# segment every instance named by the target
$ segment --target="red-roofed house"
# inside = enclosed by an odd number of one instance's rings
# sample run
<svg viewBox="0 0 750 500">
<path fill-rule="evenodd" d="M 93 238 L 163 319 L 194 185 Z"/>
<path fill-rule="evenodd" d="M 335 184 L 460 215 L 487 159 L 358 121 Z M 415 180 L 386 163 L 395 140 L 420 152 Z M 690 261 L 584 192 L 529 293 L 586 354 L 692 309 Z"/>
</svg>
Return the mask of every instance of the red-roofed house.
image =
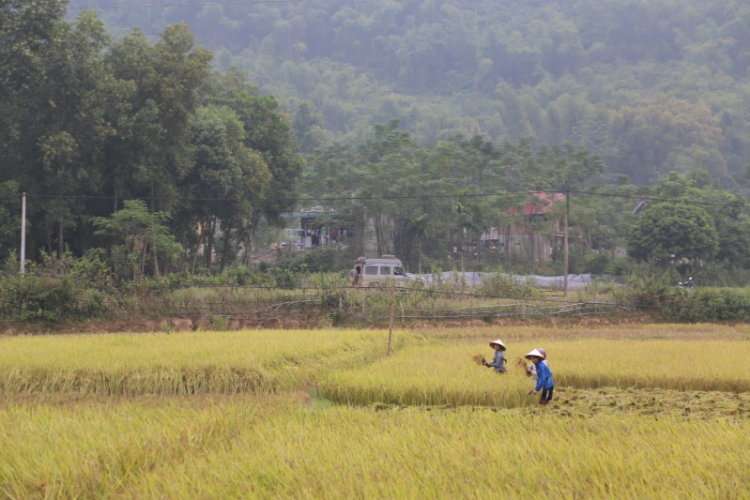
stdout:
<svg viewBox="0 0 750 500">
<path fill-rule="evenodd" d="M 537 199 L 526 204 L 521 211 L 524 215 L 537 216 L 544 215 L 548 213 L 556 203 L 565 201 L 565 195 L 561 193 L 548 193 L 540 191 L 531 191 L 528 193 Z M 517 215 L 519 212 L 515 207 L 511 207 L 508 212 L 513 215 Z"/>
<path fill-rule="evenodd" d="M 534 199 L 519 209 L 512 207 L 508 210 L 509 215 L 520 216 L 526 216 L 523 220 L 500 227 L 493 227 L 483 234 L 481 238 L 485 251 L 501 251 L 509 254 L 524 255 L 530 257 L 535 261 L 547 262 L 551 260 L 552 250 L 556 247 L 561 248 L 563 244 L 563 235 L 562 220 L 552 221 L 553 227 L 549 231 L 549 213 L 555 205 L 565 201 L 565 195 L 561 193 L 550 193 L 539 191 L 529 191 Z M 541 226 L 546 226 L 544 231 Z"/>
</svg>

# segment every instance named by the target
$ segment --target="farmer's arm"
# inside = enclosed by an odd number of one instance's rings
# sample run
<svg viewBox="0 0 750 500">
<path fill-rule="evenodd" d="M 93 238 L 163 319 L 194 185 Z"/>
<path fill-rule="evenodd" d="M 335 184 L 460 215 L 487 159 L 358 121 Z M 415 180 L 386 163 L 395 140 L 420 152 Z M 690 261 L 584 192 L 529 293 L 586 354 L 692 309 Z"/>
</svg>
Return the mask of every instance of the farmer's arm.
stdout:
<svg viewBox="0 0 750 500">
<path fill-rule="evenodd" d="M 500 368 L 503 366 L 504 362 L 504 356 L 502 352 L 498 350 L 495 354 L 493 362 L 489 363 L 488 364 L 487 366 L 495 367 L 496 368 Z"/>
</svg>

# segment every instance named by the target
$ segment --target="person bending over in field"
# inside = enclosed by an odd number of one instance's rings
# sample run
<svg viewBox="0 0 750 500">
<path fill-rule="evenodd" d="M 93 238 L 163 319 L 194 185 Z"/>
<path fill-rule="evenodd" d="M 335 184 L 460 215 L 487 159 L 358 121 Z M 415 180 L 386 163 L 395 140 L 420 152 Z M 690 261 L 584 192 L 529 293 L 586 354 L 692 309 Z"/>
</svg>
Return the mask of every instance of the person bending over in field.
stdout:
<svg viewBox="0 0 750 500">
<path fill-rule="evenodd" d="M 534 380 L 538 379 L 536 370 L 536 366 L 532 361 L 528 366 L 524 364 L 524 368 L 528 376 L 531 376 Z M 544 357 L 542 363 L 547 363 L 546 358 L 547 354 L 545 349 L 539 348 L 535 349 Z"/>
<path fill-rule="evenodd" d="M 501 374 L 506 372 L 505 366 L 505 358 L 503 353 L 506 349 L 504 343 L 500 340 L 494 340 L 488 344 L 495 350 L 494 358 L 492 362 L 483 362 L 483 365 L 487 367 L 491 367 L 495 369 L 496 373 L 501 373 Z"/>
<path fill-rule="evenodd" d="M 548 365 L 545 361 L 545 357 L 538 349 L 534 349 L 525 356 L 527 360 L 528 358 L 535 366 L 537 377 L 536 383 L 534 389 L 528 394 L 539 394 L 541 390 L 540 403 L 542 405 L 546 405 L 552 398 L 554 387 L 554 382 L 552 377 L 552 373 Z"/>
</svg>

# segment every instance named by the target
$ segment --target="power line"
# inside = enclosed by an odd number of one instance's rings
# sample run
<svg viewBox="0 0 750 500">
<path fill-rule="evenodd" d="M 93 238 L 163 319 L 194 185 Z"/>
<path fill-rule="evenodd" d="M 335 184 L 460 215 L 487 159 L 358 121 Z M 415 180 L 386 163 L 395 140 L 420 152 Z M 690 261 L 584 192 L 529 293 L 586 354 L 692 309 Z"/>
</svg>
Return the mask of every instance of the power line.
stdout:
<svg viewBox="0 0 750 500">
<path fill-rule="evenodd" d="M 312 202 L 355 201 L 378 201 L 420 199 L 429 199 L 475 197 L 500 196 L 510 194 L 528 194 L 528 191 L 511 191 L 487 193 L 442 194 L 424 195 L 365 196 L 316 197 L 301 198 L 297 197 L 284 197 L 262 198 L 257 200 L 262 202 L 281 201 Z M 139 199 L 161 201 L 177 200 L 226 202 L 242 202 L 247 200 L 219 197 L 160 196 L 150 196 L 139 198 L 124 198 L 120 196 L 119 199 Z M 27 193 L 27 197 L 49 199 L 114 200 L 115 196 L 105 195 L 70 195 Z M 17 199 L 17 195 L 3 197 L 7 199 Z"/>
<path fill-rule="evenodd" d="M 351 196 L 329 197 L 310 197 L 306 198 L 288 197 L 261 198 L 257 201 L 297 201 L 302 202 L 325 201 L 361 201 L 396 200 L 442 198 L 499 196 L 506 194 L 528 194 L 528 191 L 506 191 L 508 192 L 455 194 L 413 195 L 375 196 Z M 218 201 L 241 202 L 246 200 L 218 197 L 161 196 L 150 196 L 139 198 L 129 198 L 120 196 L 119 199 L 141 199 L 159 201 L 179 200 L 202 201 Z M 109 195 L 68 195 L 33 193 L 27 193 L 27 197 L 54 199 L 80 199 L 103 200 L 112 200 L 116 197 Z M 7 199 L 16 199 L 17 195 L 1 197 Z"/>
<path fill-rule="evenodd" d="M 223 1 L 201 2 L 177 3 L 149 4 L 115 4 L 92 6 L 69 7 L 69 10 L 102 9 L 118 9 L 141 8 L 153 8 L 176 7 L 189 7 L 213 5 L 245 5 L 267 3 L 284 3 L 301 2 L 305 0 L 238 0 L 236 1 Z"/>
<path fill-rule="evenodd" d="M 260 198 L 258 202 L 276 202 L 291 201 L 303 203 L 318 202 L 367 201 L 393 201 L 488 197 L 527 194 L 544 190 L 534 189 L 526 190 L 493 192 L 414 195 L 370 196 L 358 195 L 331 197 L 282 197 Z M 683 204 L 733 208 L 739 210 L 750 210 L 750 206 L 744 205 L 745 200 L 741 198 L 723 203 L 692 200 L 680 197 L 656 197 L 648 195 L 632 195 L 583 191 L 569 191 L 570 195 L 597 197 L 617 198 L 658 202 L 685 203 Z M 152 201 L 162 201 L 185 200 L 192 202 L 225 202 L 240 203 L 248 200 L 220 197 L 161 196 L 153 196 L 124 198 L 120 196 L 119 199 L 140 199 Z M 107 195 L 68 195 L 33 193 L 27 193 L 27 197 L 42 199 L 88 200 L 114 200 L 115 196 Z M 0 199 L 16 199 L 21 195 L 8 195 L 0 197 Z"/>
<path fill-rule="evenodd" d="M 723 202 L 725 203 L 705 202 L 674 197 L 672 198 L 656 197 L 648 195 L 626 195 L 610 193 L 601 193 L 582 191 L 570 191 L 571 194 L 580 194 L 594 196 L 620 198 L 649 201 L 654 202 L 679 202 L 689 204 L 709 206 L 730 207 L 734 207 L 739 209 L 744 208 L 750 208 L 745 206 L 737 206 L 738 202 L 744 202 L 745 200 L 739 197 L 738 200 Z"/>
</svg>

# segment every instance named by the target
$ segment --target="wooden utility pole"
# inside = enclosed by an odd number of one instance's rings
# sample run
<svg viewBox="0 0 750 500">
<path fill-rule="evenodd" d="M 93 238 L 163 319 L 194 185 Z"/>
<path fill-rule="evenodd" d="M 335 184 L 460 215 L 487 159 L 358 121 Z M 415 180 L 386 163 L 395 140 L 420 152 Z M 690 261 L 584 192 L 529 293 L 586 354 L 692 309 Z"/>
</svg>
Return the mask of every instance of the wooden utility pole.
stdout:
<svg viewBox="0 0 750 500">
<path fill-rule="evenodd" d="M 570 191 L 569 184 L 566 183 L 565 189 L 566 203 L 563 232 L 564 242 L 564 270 L 563 268 L 564 279 L 563 286 L 564 296 L 567 300 L 568 284 L 569 250 L 569 207 Z"/>
<path fill-rule="evenodd" d="M 20 257 L 20 273 L 21 275 L 25 274 L 26 246 L 26 195 L 25 191 L 22 195 L 22 204 L 21 227 Z"/>
<path fill-rule="evenodd" d="M 394 323 L 395 316 L 396 294 L 395 282 L 393 285 L 393 291 L 391 297 L 390 320 L 388 337 L 387 350 L 386 357 L 389 357 L 391 352 L 392 339 L 392 335 Z"/>
</svg>

